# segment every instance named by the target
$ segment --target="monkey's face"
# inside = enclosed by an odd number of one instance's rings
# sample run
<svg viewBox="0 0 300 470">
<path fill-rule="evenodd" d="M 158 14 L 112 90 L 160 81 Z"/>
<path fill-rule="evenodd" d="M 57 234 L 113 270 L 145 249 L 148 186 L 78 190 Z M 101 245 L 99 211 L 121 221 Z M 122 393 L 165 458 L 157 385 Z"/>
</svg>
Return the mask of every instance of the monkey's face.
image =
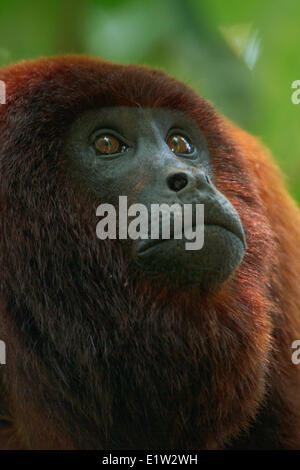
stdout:
<svg viewBox="0 0 300 470">
<path fill-rule="evenodd" d="M 131 261 L 148 275 L 168 281 L 197 285 L 203 288 L 218 288 L 232 273 L 242 260 L 245 252 L 245 236 L 238 214 L 227 198 L 217 190 L 214 184 L 215 179 L 205 138 L 194 121 L 177 111 L 160 108 L 111 107 L 88 111 L 73 124 L 67 138 L 66 153 L 72 168 L 85 188 L 94 193 L 99 204 L 111 204 L 113 208 L 106 222 L 106 233 L 113 238 L 128 238 L 127 242 L 119 241 L 129 248 Z M 104 216 L 109 207 L 104 205 L 98 214 Z M 172 207 L 176 210 L 165 210 Z"/>
</svg>

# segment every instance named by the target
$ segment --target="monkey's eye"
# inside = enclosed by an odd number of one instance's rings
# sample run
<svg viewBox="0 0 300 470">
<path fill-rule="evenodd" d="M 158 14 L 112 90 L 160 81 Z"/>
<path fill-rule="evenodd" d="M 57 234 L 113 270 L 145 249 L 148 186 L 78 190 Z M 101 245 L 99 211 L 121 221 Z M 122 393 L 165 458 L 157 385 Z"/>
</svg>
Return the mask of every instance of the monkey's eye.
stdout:
<svg viewBox="0 0 300 470">
<path fill-rule="evenodd" d="M 185 154 L 189 154 L 193 152 L 194 148 L 187 138 L 179 134 L 172 134 L 167 140 L 167 144 L 171 150 L 172 152 L 176 153 Z"/>
<path fill-rule="evenodd" d="M 95 139 L 94 143 L 94 147 L 97 153 L 104 155 L 111 155 L 121 153 L 126 151 L 128 147 L 116 137 L 110 134 L 102 134 Z"/>
</svg>

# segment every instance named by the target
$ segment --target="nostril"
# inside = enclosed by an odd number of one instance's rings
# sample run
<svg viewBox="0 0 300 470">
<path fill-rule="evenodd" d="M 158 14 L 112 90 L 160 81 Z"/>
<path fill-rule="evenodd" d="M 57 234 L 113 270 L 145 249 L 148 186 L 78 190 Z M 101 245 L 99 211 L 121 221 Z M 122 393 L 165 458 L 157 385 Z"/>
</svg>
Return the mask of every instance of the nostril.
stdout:
<svg viewBox="0 0 300 470">
<path fill-rule="evenodd" d="M 188 182 L 188 176 L 184 173 L 177 173 L 172 175 L 167 178 L 167 184 L 170 190 L 177 192 L 187 186 Z"/>
<path fill-rule="evenodd" d="M 209 175 L 205 174 L 205 178 L 207 183 L 210 184 L 211 184 L 211 181 Z"/>
</svg>

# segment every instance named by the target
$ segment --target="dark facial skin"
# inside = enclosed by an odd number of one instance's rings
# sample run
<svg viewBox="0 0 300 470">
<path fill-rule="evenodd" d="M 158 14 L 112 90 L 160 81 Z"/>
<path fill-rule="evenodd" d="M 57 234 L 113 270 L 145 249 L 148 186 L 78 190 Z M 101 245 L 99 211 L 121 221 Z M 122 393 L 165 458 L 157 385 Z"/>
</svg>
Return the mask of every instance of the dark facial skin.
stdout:
<svg viewBox="0 0 300 470">
<path fill-rule="evenodd" d="M 196 285 L 204 289 L 217 289 L 232 274 L 243 258 L 246 246 L 244 232 L 238 214 L 226 197 L 217 190 L 213 183 L 214 177 L 211 166 L 210 158 L 205 139 L 195 122 L 179 112 L 163 108 L 112 107 L 89 111 L 84 114 L 72 125 L 66 140 L 66 153 L 72 172 L 76 174 L 83 187 L 94 193 L 99 203 L 111 203 L 118 209 L 119 196 L 128 196 L 128 205 L 135 203 L 142 203 L 150 210 L 150 204 L 204 204 L 204 246 L 199 250 L 187 251 L 185 246 L 187 239 L 153 240 L 130 240 L 130 256 L 133 263 L 150 277 L 160 278 L 167 282 L 178 282 L 182 285 Z"/>
</svg>

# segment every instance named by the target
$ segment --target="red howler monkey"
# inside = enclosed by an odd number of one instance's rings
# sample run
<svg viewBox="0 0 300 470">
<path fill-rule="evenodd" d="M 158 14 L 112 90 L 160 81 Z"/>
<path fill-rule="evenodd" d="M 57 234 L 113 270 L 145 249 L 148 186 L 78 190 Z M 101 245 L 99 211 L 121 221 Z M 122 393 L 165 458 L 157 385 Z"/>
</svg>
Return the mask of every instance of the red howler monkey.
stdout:
<svg viewBox="0 0 300 470">
<path fill-rule="evenodd" d="M 122 66 L 84 57 L 68 56 L 21 63 L 0 69 L 0 79 L 6 83 L 6 104 L 0 106 L 0 268 L 0 339 L 6 343 L 7 364 L 0 366 L 1 411 L 1 448 L 50 449 L 226 449 L 233 448 L 300 449 L 300 367 L 292 363 L 292 342 L 300 338 L 300 223 L 299 210 L 285 191 L 280 175 L 265 149 L 252 137 L 224 119 L 212 106 L 188 87 L 159 71 L 133 66 Z M 119 195 L 127 195 L 128 204 L 204 204 L 204 247 L 197 251 L 185 250 L 184 239 L 156 240 L 98 240 L 96 208 L 101 203 L 118 204 Z"/>
</svg>

